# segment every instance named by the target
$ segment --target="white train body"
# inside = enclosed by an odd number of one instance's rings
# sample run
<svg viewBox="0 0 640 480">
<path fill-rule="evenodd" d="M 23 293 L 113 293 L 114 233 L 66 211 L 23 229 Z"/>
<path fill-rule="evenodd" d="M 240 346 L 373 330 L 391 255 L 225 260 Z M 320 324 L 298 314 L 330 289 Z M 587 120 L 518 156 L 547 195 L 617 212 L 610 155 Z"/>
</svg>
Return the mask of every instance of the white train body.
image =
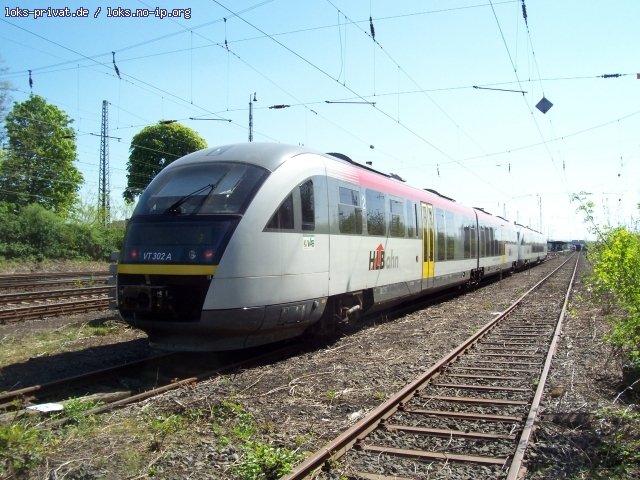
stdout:
<svg viewBox="0 0 640 480">
<path fill-rule="evenodd" d="M 417 189 L 341 157 L 284 145 L 251 143 L 206 149 L 181 158 L 164 169 L 146 189 L 130 221 L 118 268 L 118 306 L 124 319 L 147 332 L 152 343 L 171 349 L 218 350 L 244 348 L 297 336 L 318 322 L 330 322 L 358 311 L 369 311 L 451 286 L 465 284 L 543 259 L 547 253 L 526 243 L 542 239 L 532 231 L 428 191 Z"/>
</svg>

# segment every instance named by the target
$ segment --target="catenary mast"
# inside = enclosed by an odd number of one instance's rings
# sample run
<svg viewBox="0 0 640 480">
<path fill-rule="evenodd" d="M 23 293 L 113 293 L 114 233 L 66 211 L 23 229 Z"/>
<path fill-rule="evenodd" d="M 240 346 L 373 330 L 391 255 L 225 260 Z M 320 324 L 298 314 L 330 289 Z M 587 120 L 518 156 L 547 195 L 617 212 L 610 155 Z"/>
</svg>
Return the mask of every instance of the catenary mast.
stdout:
<svg viewBox="0 0 640 480">
<path fill-rule="evenodd" d="M 109 148 L 108 141 L 109 137 L 108 132 L 108 101 L 103 100 L 102 105 L 102 120 L 101 131 L 100 152 L 99 185 L 98 201 L 99 217 L 104 226 L 110 222 L 110 196 L 109 173 Z"/>
</svg>

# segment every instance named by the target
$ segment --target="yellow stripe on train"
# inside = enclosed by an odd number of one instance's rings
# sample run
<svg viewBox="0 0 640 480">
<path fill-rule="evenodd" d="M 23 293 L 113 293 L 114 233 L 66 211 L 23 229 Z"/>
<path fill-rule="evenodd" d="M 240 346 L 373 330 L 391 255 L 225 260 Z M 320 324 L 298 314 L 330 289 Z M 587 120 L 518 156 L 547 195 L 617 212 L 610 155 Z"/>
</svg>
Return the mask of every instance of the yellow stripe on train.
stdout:
<svg viewBox="0 0 640 480">
<path fill-rule="evenodd" d="M 197 275 L 206 276 L 215 274 L 217 267 L 216 265 L 191 265 L 169 264 L 118 264 L 117 270 L 118 274 L 175 275 Z"/>
</svg>

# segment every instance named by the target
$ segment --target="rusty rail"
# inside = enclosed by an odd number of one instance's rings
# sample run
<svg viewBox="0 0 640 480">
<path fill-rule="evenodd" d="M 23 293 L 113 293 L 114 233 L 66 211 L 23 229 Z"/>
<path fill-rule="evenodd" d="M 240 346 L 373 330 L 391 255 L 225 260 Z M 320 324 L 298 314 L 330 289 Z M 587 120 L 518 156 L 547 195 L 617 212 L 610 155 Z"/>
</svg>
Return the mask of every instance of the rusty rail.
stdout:
<svg viewBox="0 0 640 480">
<path fill-rule="evenodd" d="M 16 322 L 27 320 L 72 313 L 82 313 L 91 311 L 108 309 L 112 303 L 112 299 L 108 297 L 102 297 L 100 298 L 94 298 L 50 304 L 45 304 L 33 305 L 3 310 L 0 310 L 0 324 Z"/>
</svg>

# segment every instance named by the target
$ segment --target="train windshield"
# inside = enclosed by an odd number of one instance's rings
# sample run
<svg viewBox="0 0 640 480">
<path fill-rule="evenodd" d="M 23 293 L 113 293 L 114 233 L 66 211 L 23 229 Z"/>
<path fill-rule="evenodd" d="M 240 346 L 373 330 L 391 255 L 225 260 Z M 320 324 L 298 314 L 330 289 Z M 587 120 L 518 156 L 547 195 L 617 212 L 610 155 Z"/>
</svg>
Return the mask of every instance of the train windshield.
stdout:
<svg viewBox="0 0 640 480">
<path fill-rule="evenodd" d="M 244 213 L 249 203 L 268 174 L 268 171 L 254 165 L 226 162 L 203 165 L 189 165 L 170 169 L 160 173 L 150 184 L 142 195 L 133 215 L 194 215 L 237 214 Z"/>
</svg>

